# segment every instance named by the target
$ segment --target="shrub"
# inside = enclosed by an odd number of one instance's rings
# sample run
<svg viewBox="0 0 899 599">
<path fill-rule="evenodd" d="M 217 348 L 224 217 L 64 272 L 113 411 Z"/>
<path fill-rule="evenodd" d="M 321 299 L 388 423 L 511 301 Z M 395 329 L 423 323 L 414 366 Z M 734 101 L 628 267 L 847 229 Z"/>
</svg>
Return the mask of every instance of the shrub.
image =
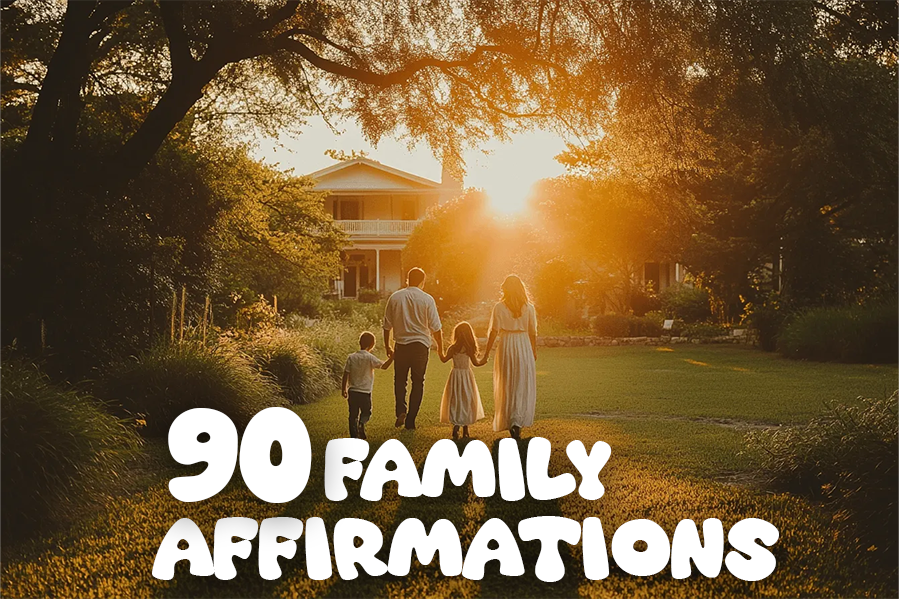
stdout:
<svg viewBox="0 0 899 599">
<path fill-rule="evenodd" d="M 281 322 L 281 317 L 272 304 L 268 302 L 264 296 L 260 295 L 257 300 L 252 303 L 240 308 L 236 314 L 237 325 L 239 329 L 253 330 L 268 329 L 278 326 Z"/>
<path fill-rule="evenodd" d="M 159 345 L 135 358 L 114 365 L 98 386 L 104 397 L 117 404 L 127 413 L 138 415 L 147 422 L 142 432 L 151 436 L 165 435 L 173 420 L 183 412 L 193 408 L 209 408 L 218 410 L 229 416 L 241 430 L 257 412 L 268 407 L 285 404 L 274 384 L 255 369 L 246 358 L 224 346 L 209 348 L 197 343 L 185 343 L 173 346 Z"/>
<path fill-rule="evenodd" d="M 793 316 L 786 324 L 778 340 L 778 349 L 786 358 L 863 363 L 895 363 L 897 359 L 897 331 L 899 327 L 899 317 L 895 301 L 876 304 L 808 309 Z"/>
<path fill-rule="evenodd" d="M 696 323 L 684 325 L 681 335 L 690 338 L 709 338 L 727 335 L 730 330 L 728 326 L 709 323 Z"/>
<path fill-rule="evenodd" d="M 350 299 L 340 299 L 338 300 L 327 300 L 322 303 L 319 310 L 318 318 L 322 320 L 338 320 L 358 324 L 364 328 L 370 328 L 373 324 L 380 323 L 383 317 L 385 307 L 384 303 L 365 303 Z"/>
<path fill-rule="evenodd" d="M 607 337 L 624 337 L 628 335 L 629 329 L 629 320 L 627 316 L 614 314 L 607 314 L 594 317 L 593 322 L 593 328 L 596 335 Z"/>
<path fill-rule="evenodd" d="M 279 330 L 257 337 L 251 341 L 248 348 L 250 354 L 262 372 L 273 379 L 287 400 L 295 404 L 307 404 L 326 396 L 336 388 L 331 372 L 319 352 L 308 346 L 296 332 Z"/>
<path fill-rule="evenodd" d="M 785 319 L 785 312 L 781 307 L 775 295 L 771 295 L 763 304 L 747 304 L 744 322 L 757 331 L 761 349 L 765 351 L 775 351 L 779 335 Z"/>
<path fill-rule="evenodd" d="M 380 292 L 374 289 L 370 288 L 363 288 L 359 290 L 357 296 L 357 300 L 362 303 L 371 304 L 377 304 L 380 300 Z"/>
<path fill-rule="evenodd" d="M 663 332 L 662 325 L 662 319 L 657 316 L 658 312 L 650 312 L 641 317 L 632 316 L 628 320 L 628 335 L 632 337 L 657 337 L 661 336 Z"/>
<path fill-rule="evenodd" d="M 593 330 L 596 335 L 607 337 L 659 337 L 664 333 L 670 333 L 662 329 L 663 319 L 658 312 L 649 312 L 643 316 L 609 314 L 593 317 Z"/>
<path fill-rule="evenodd" d="M 74 504 L 96 495 L 122 465 L 129 451 L 140 446 L 140 439 L 124 422 L 108 414 L 99 401 L 87 394 L 51 384 L 36 366 L 15 361 L 6 361 L 2 366 L 2 464 L 2 525 L 5 538 L 8 533 L 16 535 L 36 529 L 46 519 L 57 521 L 68 515 Z"/>
<path fill-rule="evenodd" d="M 638 316 L 644 316 L 647 312 L 658 311 L 661 307 L 661 302 L 654 290 L 652 284 L 632 289 L 627 299 L 627 304 L 632 312 Z"/>
<path fill-rule="evenodd" d="M 751 433 L 747 439 L 748 445 L 760 455 L 762 470 L 770 484 L 776 488 L 823 501 L 836 511 L 838 521 L 844 522 L 840 532 L 857 537 L 857 549 L 882 560 L 895 569 L 897 557 L 897 392 L 889 398 L 880 400 L 862 399 L 860 405 L 839 404 L 831 407 L 829 413 L 802 426 L 781 428 Z"/>
<path fill-rule="evenodd" d="M 661 308 L 666 317 L 680 319 L 687 323 L 694 323 L 704 321 L 711 317 L 710 298 L 707 290 L 678 283 L 667 288 L 660 294 Z"/>
</svg>

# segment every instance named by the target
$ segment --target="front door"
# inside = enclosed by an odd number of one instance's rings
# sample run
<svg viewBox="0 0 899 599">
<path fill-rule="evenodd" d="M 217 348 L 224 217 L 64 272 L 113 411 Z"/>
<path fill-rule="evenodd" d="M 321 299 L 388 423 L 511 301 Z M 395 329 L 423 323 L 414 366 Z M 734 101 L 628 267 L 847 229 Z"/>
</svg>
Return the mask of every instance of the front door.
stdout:
<svg viewBox="0 0 899 599">
<path fill-rule="evenodd" d="M 345 267 L 343 279 L 344 286 L 343 291 L 343 297 L 356 297 L 357 293 L 357 267 L 354 265 L 349 265 Z"/>
</svg>

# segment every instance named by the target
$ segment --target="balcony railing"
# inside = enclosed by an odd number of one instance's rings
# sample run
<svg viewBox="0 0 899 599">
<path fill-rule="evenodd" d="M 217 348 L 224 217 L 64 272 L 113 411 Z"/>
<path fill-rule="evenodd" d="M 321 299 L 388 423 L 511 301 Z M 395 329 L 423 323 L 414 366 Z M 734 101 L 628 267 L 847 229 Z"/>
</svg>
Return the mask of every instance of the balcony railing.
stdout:
<svg viewBox="0 0 899 599">
<path fill-rule="evenodd" d="M 403 238 L 408 237 L 419 222 L 418 220 L 334 220 L 336 226 L 353 237 L 357 236 L 364 237 L 384 237 Z"/>
</svg>

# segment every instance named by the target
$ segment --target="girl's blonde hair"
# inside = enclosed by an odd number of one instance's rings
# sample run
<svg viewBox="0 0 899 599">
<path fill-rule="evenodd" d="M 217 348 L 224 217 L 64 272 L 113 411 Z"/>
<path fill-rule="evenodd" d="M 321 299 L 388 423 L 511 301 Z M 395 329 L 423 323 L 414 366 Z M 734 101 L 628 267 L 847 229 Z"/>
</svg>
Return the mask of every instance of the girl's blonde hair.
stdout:
<svg viewBox="0 0 899 599">
<path fill-rule="evenodd" d="M 454 327 L 452 343 L 448 349 L 447 354 L 452 355 L 456 353 L 465 353 L 472 358 L 476 358 L 479 353 L 479 345 L 472 326 L 466 321 L 461 321 Z"/>
<path fill-rule="evenodd" d="M 518 276 L 513 274 L 506 277 L 501 287 L 502 294 L 501 300 L 511 312 L 513 317 L 517 318 L 521 316 L 524 306 L 530 303 L 530 301 L 527 290 L 523 282 Z"/>
</svg>

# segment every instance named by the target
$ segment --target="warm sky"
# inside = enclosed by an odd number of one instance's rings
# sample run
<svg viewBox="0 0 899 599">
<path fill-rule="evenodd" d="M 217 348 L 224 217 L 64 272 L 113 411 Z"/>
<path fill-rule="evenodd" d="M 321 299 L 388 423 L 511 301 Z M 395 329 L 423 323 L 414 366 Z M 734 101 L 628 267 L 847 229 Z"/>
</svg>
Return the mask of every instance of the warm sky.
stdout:
<svg viewBox="0 0 899 599">
<path fill-rule="evenodd" d="M 565 149 L 565 141 L 556 134 L 541 131 L 516 134 L 509 143 L 491 142 L 485 146 L 468 152 L 464 155 L 467 171 L 464 181 L 466 187 L 481 188 L 489 195 L 494 206 L 500 212 L 511 214 L 524 208 L 530 189 L 538 180 L 563 174 L 564 168 L 553 158 Z M 265 140 L 259 144 L 257 155 L 270 164 L 277 164 L 283 169 L 294 169 L 296 174 L 306 174 L 333 164 L 333 160 L 323 154 L 328 148 L 347 152 L 364 150 L 370 158 L 387 165 L 437 181 L 441 178 L 441 165 L 424 145 L 410 151 L 404 142 L 384 138 L 376 149 L 365 141 L 358 127 L 351 121 L 336 125 L 341 134 L 337 135 L 319 118 L 311 118 L 300 136 Z"/>
</svg>

